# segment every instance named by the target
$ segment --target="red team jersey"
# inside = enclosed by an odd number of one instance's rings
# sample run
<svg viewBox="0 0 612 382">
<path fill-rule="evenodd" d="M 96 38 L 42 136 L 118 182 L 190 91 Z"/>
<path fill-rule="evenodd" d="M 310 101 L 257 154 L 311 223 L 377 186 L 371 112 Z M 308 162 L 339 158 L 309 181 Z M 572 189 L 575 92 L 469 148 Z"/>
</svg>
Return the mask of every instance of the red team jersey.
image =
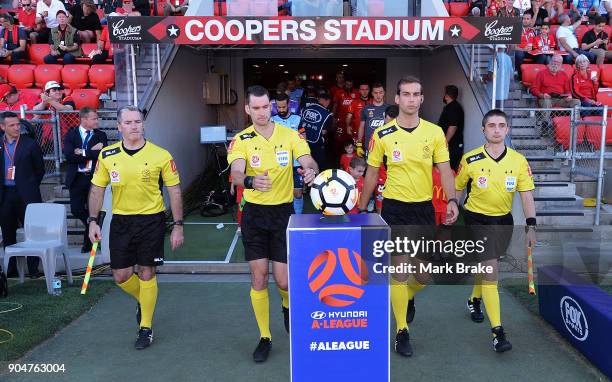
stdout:
<svg viewBox="0 0 612 382">
<path fill-rule="evenodd" d="M 335 101 L 337 105 L 336 114 L 336 118 L 338 121 L 337 128 L 337 136 L 344 136 L 347 138 L 351 138 L 346 132 L 346 120 L 347 114 L 352 105 L 353 101 L 359 98 L 359 93 L 355 90 L 349 91 L 351 92 L 344 91 L 338 94 L 338 97 Z"/>
<path fill-rule="evenodd" d="M 347 154 L 342 154 L 341 158 L 340 159 L 340 168 L 350 174 L 350 164 L 351 160 L 356 156 L 354 154 L 350 156 Z"/>
<path fill-rule="evenodd" d="M 371 103 L 371 99 L 364 100 L 359 97 L 353 100 L 346 113 L 351 113 L 352 117 L 350 129 L 352 134 L 352 137 L 356 139 L 358 135 L 360 122 L 361 122 L 361 111 L 366 105 Z"/>
</svg>

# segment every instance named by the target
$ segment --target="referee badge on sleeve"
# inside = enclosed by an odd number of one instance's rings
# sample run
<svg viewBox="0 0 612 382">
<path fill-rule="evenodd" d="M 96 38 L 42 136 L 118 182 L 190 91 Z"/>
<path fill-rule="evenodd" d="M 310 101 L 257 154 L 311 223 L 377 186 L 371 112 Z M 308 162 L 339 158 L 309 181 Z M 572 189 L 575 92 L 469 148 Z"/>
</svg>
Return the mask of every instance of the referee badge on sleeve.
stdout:
<svg viewBox="0 0 612 382">
<path fill-rule="evenodd" d="M 479 176 L 477 179 L 477 184 L 478 188 L 487 188 L 488 186 L 488 178 L 485 176 Z"/>
<path fill-rule="evenodd" d="M 118 171 L 116 170 L 112 170 L 110 174 L 111 179 L 111 183 L 116 183 L 120 182 L 120 175 Z"/>
<path fill-rule="evenodd" d="M 285 167 L 288 165 L 289 161 L 289 152 L 285 150 L 281 151 L 277 151 L 276 154 L 276 159 L 280 166 Z"/>
</svg>

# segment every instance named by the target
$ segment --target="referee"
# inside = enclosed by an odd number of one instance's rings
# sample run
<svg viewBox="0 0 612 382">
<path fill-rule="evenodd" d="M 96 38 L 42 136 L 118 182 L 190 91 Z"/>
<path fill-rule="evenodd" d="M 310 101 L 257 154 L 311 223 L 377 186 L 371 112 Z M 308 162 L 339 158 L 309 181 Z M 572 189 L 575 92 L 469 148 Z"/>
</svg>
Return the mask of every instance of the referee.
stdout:
<svg viewBox="0 0 612 382">
<path fill-rule="evenodd" d="M 110 228 L 109 243 L 112 273 L 115 281 L 120 288 L 138 301 L 137 318 L 140 330 L 134 347 L 139 350 L 149 347 L 153 340 L 152 321 L 157 298 L 158 290 L 155 274 L 155 267 L 163 264 L 163 253 L 165 229 L 165 208 L 162 195 L 161 182 L 167 187 L 174 223 L 170 239 L 172 251 L 181 246 L 183 241 L 182 203 L 179 176 L 175 163 L 168 151 L 145 140 L 144 136 L 143 115 L 135 106 L 127 106 L 120 109 L 117 114 L 118 128 L 123 138 L 122 141 L 104 148 L 100 153 L 92 180 L 92 185 L 89 196 L 89 236 L 93 243 L 101 240 L 101 231 L 96 218 L 103 204 L 105 188 L 110 183 L 112 190 L 112 208 L 113 216 Z M 134 272 L 134 265 L 138 265 L 138 276 Z"/>
<path fill-rule="evenodd" d="M 254 362 L 265 362 L 271 349 L 271 336 L 269 323 L 268 268 L 271 260 L 273 275 L 281 296 L 285 327 L 289 332 L 289 315 L 286 232 L 289 218 L 293 212 L 293 160 L 297 159 L 301 167 L 299 173 L 304 176 L 304 184 L 311 185 L 319 168 L 311 156 L 307 142 L 298 132 L 282 125 L 271 121 L 270 99 L 268 91 L 260 86 L 252 86 L 247 89 L 245 111 L 250 117 L 253 123 L 234 138 L 229 148 L 228 159 L 234 184 L 244 188 L 244 198 L 246 202 L 243 211 L 241 227 L 246 259 L 249 263 L 251 274 L 251 287 L 250 296 L 255 316 L 260 332 L 260 340 L 253 354 Z"/>
<path fill-rule="evenodd" d="M 387 175 L 383 197 L 381 216 L 391 226 L 407 225 L 414 226 L 435 226 L 435 212 L 431 201 L 433 192 L 432 165 L 436 165 L 440 172 L 443 188 L 447 195 L 454 195 L 453 175 L 449 163 L 449 155 L 444 134 L 440 127 L 419 117 L 419 109 L 424 100 L 422 84 L 418 78 L 406 77 L 398 81 L 395 102 L 399 107 L 399 113 L 396 119 L 375 130 L 369 142 L 368 166 L 359 207 L 360 212 L 365 212 L 368 204 L 378 180 L 379 169 L 386 155 Z M 424 287 L 426 282 L 425 275 L 417 275 L 409 279 L 407 274 L 394 273 L 391 279 L 391 301 L 397 327 L 395 351 L 404 356 L 412 356 L 412 350 L 409 339 L 407 316 L 414 314 L 414 307 L 407 315 L 409 300 L 413 299 L 416 292 Z M 451 197 L 448 202 L 446 223 L 451 224 L 456 220 L 458 213 L 457 200 Z M 394 266 L 408 263 L 408 255 L 393 255 L 392 260 Z"/>
<path fill-rule="evenodd" d="M 472 294 L 467 302 L 467 306 L 473 321 L 481 323 L 484 319 L 480 305 L 483 300 L 492 329 L 494 350 L 499 353 L 512 349 L 501 325 L 499 296 L 497 285 L 498 258 L 504 254 L 512 235 L 513 219 L 511 214 L 514 192 L 519 192 L 526 221 L 527 245 L 532 246 L 536 243 L 535 230 L 536 221 L 535 214 L 535 205 L 532 192 L 535 188 L 530 168 L 525 157 L 503 144 L 509 129 L 506 115 L 502 110 L 494 109 L 485 114 L 482 123 L 486 144 L 463 155 L 455 181 L 457 195 L 467 188 L 464 218 L 465 224 L 480 232 L 478 236 L 490 236 L 491 231 L 496 235 L 492 248 L 487 248 L 480 261 L 483 267 L 490 266 L 494 272 L 476 275 Z"/>
</svg>

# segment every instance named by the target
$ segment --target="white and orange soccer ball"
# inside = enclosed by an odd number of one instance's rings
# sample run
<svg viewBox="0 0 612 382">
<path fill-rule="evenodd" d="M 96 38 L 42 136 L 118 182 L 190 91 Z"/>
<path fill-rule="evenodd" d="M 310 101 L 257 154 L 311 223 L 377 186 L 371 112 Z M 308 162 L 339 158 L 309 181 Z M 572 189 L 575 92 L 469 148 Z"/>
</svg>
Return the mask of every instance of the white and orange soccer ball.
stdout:
<svg viewBox="0 0 612 382">
<path fill-rule="evenodd" d="M 347 214 L 350 210 L 354 208 L 358 201 L 358 193 L 356 189 L 356 183 L 353 177 L 345 171 L 336 169 L 329 169 L 320 173 L 314 180 L 310 194 L 313 205 L 325 215 L 335 215 L 335 216 Z"/>
</svg>

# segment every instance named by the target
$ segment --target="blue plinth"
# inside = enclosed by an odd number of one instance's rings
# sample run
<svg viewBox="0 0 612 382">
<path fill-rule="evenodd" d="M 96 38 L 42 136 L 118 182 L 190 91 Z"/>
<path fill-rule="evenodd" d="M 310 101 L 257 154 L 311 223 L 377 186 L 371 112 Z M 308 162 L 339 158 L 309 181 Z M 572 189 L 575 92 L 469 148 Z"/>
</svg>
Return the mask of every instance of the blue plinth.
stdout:
<svg viewBox="0 0 612 382">
<path fill-rule="evenodd" d="M 374 264 L 379 263 L 387 264 L 386 255 L 379 258 L 372 256 L 372 244 L 374 240 L 388 240 L 389 228 L 379 215 L 372 214 L 349 215 L 350 221 L 335 224 L 320 221 L 320 215 L 292 215 L 287 231 L 290 303 L 291 365 L 291 378 L 292 382 L 309 381 L 389 381 L 390 339 L 390 309 L 388 276 L 373 272 Z"/>
<path fill-rule="evenodd" d="M 605 373 L 608 377 L 612 377 L 612 296 L 596 286 L 589 283 L 571 271 L 561 266 L 543 266 L 538 268 L 538 297 L 540 314 L 547 321 L 575 347 Z"/>
</svg>

